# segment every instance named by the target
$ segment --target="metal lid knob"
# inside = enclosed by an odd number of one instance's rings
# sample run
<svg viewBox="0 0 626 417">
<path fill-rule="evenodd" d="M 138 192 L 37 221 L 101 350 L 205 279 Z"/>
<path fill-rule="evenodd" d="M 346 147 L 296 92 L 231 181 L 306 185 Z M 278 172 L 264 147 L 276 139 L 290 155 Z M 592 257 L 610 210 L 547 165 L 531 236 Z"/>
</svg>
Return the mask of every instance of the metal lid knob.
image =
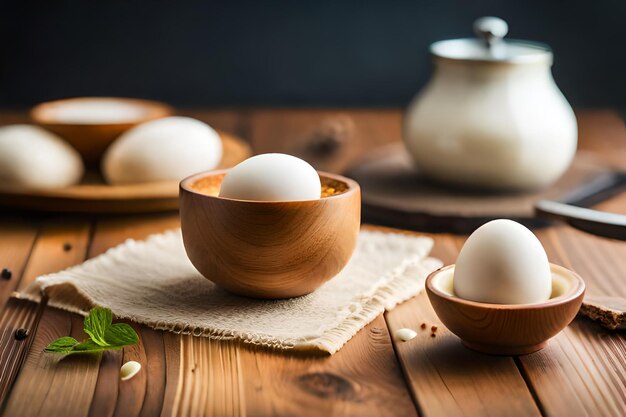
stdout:
<svg viewBox="0 0 626 417">
<path fill-rule="evenodd" d="M 488 48 L 490 48 L 497 44 L 505 37 L 508 32 L 508 24 L 504 20 L 497 17 L 487 16 L 479 18 L 474 22 L 473 27 L 475 34 L 485 42 Z"/>
</svg>

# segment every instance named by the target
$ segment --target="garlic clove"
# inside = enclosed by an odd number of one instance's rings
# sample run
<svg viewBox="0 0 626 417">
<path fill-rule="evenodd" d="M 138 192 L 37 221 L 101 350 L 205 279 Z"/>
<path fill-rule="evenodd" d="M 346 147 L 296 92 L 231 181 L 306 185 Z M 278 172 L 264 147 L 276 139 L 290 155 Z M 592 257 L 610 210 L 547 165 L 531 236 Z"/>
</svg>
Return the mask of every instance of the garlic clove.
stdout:
<svg viewBox="0 0 626 417">
<path fill-rule="evenodd" d="M 141 369 L 141 364 L 135 361 L 127 361 L 120 369 L 120 377 L 122 381 L 128 380 L 134 377 Z"/>
<path fill-rule="evenodd" d="M 418 335 L 417 334 L 414 330 L 406 328 L 398 329 L 395 333 L 396 338 L 397 338 L 403 341 L 408 341 L 416 337 Z"/>
</svg>

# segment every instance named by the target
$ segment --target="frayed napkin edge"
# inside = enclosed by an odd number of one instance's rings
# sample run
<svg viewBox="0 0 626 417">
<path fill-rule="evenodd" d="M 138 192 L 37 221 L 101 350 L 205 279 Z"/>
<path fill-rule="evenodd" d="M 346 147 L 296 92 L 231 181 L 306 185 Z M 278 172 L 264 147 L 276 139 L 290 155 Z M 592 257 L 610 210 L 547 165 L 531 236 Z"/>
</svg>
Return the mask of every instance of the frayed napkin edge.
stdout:
<svg viewBox="0 0 626 417">
<path fill-rule="evenodd" d="M 178 334 L 206 337 L 215 340 L 236 340 L 246 344 L 282 350 L 313 351 L 325 352 L 331 355 L 339 350 L 360 331 L 382 313 L 389 310 L 421 293 L 426 276 L 443 265 L 440 260 L 430 257 L 407 259 L 400 265 L 381 277 L 381 281 L 387 281 L 370 294 L 361 295 L 358 300 L 362 306 L 360 310 L 351 312 L 335 327 L 325 331 L 314 339 L 279 340 L 272 336 L 228 331 L 221 329 L 210 329 L 190 326 L 183 323 L 154 321 L 114 312 L 116 318 L 144 325 L 156 330 L 163 330 Z M 47 297 L 49 306 L 85 316 L 91 308 L 98 307 L 111 308 L 105 304 L 99 303 L 71 282 L 53 283 L 47 285 L 42 283 L 48 277 L 70 271 L 87 262 L 94 262 L 101 256 L 121 250 L 125 246 L 131 246 L 137 244 L 148 244 L 172 233 L 180 233 L 180 229 L 173 229 L 161 233 L 153 234 L 142 240 L 129 239 L 99 255 L 82 263 L 51 274 L 42 275 L 20 292 L 16 291 L 12 293 L 13 297 L 40 303 L 44 293 Z M 414 267 L 421 268 L 419 283 L 414 282 L 414 278 L 404 276 L 407 270 Z M 370 233 L 391 235 L 396 233 L 371 230 L 364 230 Z M 432 239 L 422 236 L 415 236 L 421 240 L 430 240 L 432 246 Z"/>
</svg>

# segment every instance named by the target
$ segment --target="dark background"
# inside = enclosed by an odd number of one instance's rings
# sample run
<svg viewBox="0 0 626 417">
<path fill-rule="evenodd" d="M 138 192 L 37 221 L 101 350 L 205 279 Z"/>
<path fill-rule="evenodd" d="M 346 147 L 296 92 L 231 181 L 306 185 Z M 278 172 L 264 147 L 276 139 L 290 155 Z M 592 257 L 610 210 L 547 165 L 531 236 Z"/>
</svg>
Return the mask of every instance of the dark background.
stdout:
<svg viewBox="0 0 626 417">
<path fill-rule="evenodd" d="M 0 107 L 24 107 L 43 100 L 72 96 L 91 95 L 133 96 L 163 100 L 179 106 L 299 105 L 316 106 L 403 106 L 426 81 L 431 70 L 428 47 L 431 42 L 441 39 L 472 36 L 471 26 L 474 19 L 483 15 L 495 15 L 509 21 L 510 37 L 546 42 L 553 48 L 555 55 L 554 75 L 563 92 L 575 106 L 608 106 L 626 108 L 626 0 L 520 1 L 421 0 L 405 1 L 225 1 L 104 1 L 39 2 L 1 0 L 0 5 Z"/>
</svg>

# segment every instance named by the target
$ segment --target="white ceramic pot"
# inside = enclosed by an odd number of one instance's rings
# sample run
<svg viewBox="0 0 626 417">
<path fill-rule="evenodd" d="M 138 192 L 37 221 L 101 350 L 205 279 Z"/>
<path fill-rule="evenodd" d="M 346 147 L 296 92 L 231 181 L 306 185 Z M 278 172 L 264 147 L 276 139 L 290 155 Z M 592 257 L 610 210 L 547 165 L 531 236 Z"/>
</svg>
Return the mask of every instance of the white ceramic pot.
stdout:
<svg viewBox="0 0 626 417">
<path fill-rule="evenodd" d="M 556 85 L 551 73 L 552 53 L 546 45 L 522 41 L 505 41 L 501 39 L 508 29 L 505 22 L 496 18 L 482 18 L 475 22 L 475 29 L 484 39 L 459 39 L 436 42 L 431 47 L 435 69 L 432 79 L 410 105 L 406 114 L 404 135 L 406 147 L 425 176 L 443 182 L 486 189 L 525 190 L 541 188 L 550 185 L 568 168 L 576 151 L 577 127 L 575 116 L 570 106 Z"/>
</svg>

